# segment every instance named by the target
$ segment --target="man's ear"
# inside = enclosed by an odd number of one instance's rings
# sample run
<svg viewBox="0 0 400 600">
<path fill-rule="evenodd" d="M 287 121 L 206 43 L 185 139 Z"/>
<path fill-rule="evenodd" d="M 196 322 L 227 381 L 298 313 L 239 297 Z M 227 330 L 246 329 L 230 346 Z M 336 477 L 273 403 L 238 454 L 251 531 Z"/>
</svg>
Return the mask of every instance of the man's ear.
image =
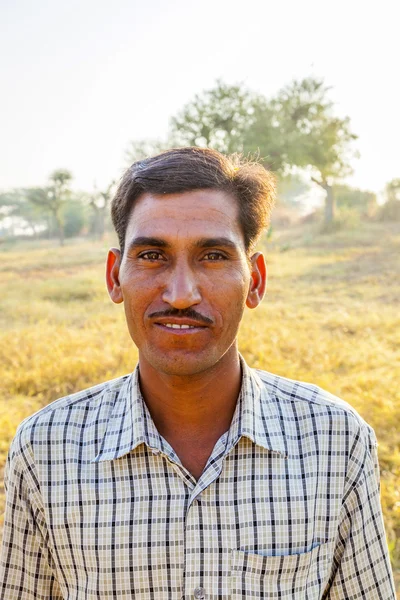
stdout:
<svg viewBox="0 0 400 600">
<path fill-rule="evenodd" d="M 262 300 L 265 293 L 267 278 L 267 272 L 265 260 L 263 254 L 257 251 L 251 258 L 251 279 L 248 293 L 246 301 L 246 306 L 249 308 L 256 308 Z"/>
<path fill-rule="evenodd" d="M 106 268 L 106 281 L 109 294 L 113 302 L 118 303 L 123 303 L 123 297 L 120 285 L 119 278 L 119 272 L 121 261 L 121 254 L 120 250 L 115 248 L 111 248 L 108 253 Z"/>
</svg>

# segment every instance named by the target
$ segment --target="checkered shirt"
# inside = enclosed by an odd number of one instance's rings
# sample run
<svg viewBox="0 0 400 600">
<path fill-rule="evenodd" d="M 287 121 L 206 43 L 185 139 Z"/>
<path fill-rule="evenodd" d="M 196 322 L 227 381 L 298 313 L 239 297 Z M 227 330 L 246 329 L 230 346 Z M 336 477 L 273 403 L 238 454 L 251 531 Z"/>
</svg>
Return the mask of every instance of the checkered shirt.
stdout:
<svg viewBox="0 0 400 600">
<path fill-rule="evenodd" d="M 6 470 L 7 501 L 0 582 L 0 600 L 128 600 L 187 600 L 292 599 L 395 600 L 380 505 L 375 433 L 349 405 L 316 387 L 248 368 L 242 360 L 243 376 L 242 387 L 230 429 L 218 440 L 201 477 L 197 480 L 184 468 L 171 446 L 159 435 L 142 398 L 139 386 L 139 371 L 54 402 L 23 422 L 12 444 Z"/>
</svg>

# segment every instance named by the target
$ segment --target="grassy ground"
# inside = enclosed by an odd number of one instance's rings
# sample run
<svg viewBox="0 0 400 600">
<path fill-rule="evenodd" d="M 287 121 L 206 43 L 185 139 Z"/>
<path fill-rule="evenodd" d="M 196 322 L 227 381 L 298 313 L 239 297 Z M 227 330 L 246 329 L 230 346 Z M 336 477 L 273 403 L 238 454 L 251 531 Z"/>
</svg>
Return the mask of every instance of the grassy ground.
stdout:
<svg viewBox="0 0 400 600">
<path fill-rule="evenodd" d="M 382 499 L 389 544 L 396 575 L 400 574 L 400 317 L 398 305 L 400 294 L 400 228 L 394 225 L 368 224 L 356 231 L 343 231 L 324 236 L 303 227 L 274 232 L 271 240 L 265 243 L 270 279 L 267 296 L 262 306 L 246 314 L 240 334 L 240 348 L 249 364 L 289 377 L 314 382 L 350 402 L 375 429 L 379 442 L 382 479 Z M 61 249 L 30 242 L 0 249 L 0 469 L 4 466 L 8 446 L 19 422 L 26 416 L 57 397 L 130 371 L 134 367 L 137 356 L 126 331 L 122 307 L 113 305 L 108 299 L 103 281 L 106 243 L 74 242 Z M 0 513 L 4 502 L 4 495 L 0 492 Z"/>
</svg>

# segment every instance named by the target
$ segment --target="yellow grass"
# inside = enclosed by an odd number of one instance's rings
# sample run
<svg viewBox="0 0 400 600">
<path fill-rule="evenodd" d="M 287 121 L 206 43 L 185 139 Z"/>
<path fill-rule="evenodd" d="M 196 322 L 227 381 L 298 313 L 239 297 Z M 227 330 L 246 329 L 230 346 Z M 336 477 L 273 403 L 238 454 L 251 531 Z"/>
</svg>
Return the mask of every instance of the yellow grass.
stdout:
<svg viewBox="0 0 400 600">
<path fill-rule="evenodd" d="M 289 377 L 316 383 L 351 403 L 375 429 L 379 441 L 382 482 L 382 500 L 391 555 L 397 576 L 400 568 L 400 323 L 400 229 L 393 225 L 368 224 L 356 231 L 321 236 L 311 230 L 297 229 L 275 232 L 271 241 L 264 244 L 269 266 L 269 289 L 263 305 L 256 310 L 246 313 L 240 335 L 240 349 L 249 364 Z M 61 396 L 130 371 L 135 365 L 137 353 L 127 334 L 122 307 L 113 305 L 108 298 L 103 281 L 107 243 L 78 242 L 61 249 L 26 242 L 0 252 L 0 469 L 4 466 L 8 446 L 20 421 L 45 404 Z M 0 513 L 4 504 L 4 494 L 0 494 Z"/>
</svg>

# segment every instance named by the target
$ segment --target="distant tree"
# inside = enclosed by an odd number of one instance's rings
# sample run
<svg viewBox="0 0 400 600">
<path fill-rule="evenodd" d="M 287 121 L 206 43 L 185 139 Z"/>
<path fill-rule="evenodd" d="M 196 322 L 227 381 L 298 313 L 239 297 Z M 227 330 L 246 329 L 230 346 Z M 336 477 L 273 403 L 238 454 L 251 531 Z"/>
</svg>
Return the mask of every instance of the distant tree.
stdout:
<svg viewBox="0 0 400 600">
<path fill-rule="evenodd" d="M 17 198 L 15 191 L 16 190 L 12 190 L 12 191 L 1 192 L 0 195 L 0 208 L 4 208 L 11 207 L 16 204 Z"/>
<path fill-rule="evenodd" d="M 45 188 L 31 188 L 28 192 L 28 200 L 33 204 L 47 210 L 51 215 L 56 225 L 60 245 L 64 245 L 64 230 L 63 207 L 67 203 L 71 196 L 70 184 L 72 179 L 72 173 L 65 169 L 59 169 L 52 172 L 49 178 L 49 185 Z"/>
<path fill-rule="evenodd" d="M 385 193 L 387 201 L 400 201 L 400 178 L 399 178 L 391 180 L 386 186 L 385 189 Z"/>
<path fill-rule="evenodd" d="M 20 195 L 17 190 L 10 190 L 12 191 L 0 192 L 0 220 L 10 217 L 16 211 L 20 204 Z"/>
<path fill-rule="evenodd" d="M 381 206 L 379 211 L 378 218 L 383 221 L 400 221 L 400 178 L 391 180 L 386 186 L 385 189 L 386 202 Z"/>
<path fill-rule="evenodd" d="M 41 207 L 33 205 L 25 198 L 24 198 L 16 209 L 15 209 L 13 214 L 23 219 L 27 224 L 33 236 L 37 236 L 40 232 L 46 229 L 46 213 Z"/>
<path fill-rule="evenodd" d="M 17 208 L 19 204 L 19 199 L 14 190 L 9 191 L 0 193 L 0 236 L 13 234 L 13 214 Z"/>
<path fill-rule="evenodd" d="M 85 224 L 85 208 L 82 202 L 78 198 L 74 198 L 63 206 L 62 216 L 64 233 L 66 238 L 76 237 L 81 233 L 83 228 Z"/>
<path fill-rule="evenodd" d="M 97 238 L 101 239 L 104 237 L 106 216 L 110 205 L 115 185 L 115 181 L 112 181 L 106 189 L 102 191 L 98 190 L 95 186 L 94 192 L 89 197 L 89 205 L 93 212 L 93 216 L 91 224 L 91 231 Z"/>
<path fill-rule="evenodd" d="M 33 204 L 28 200 L 33 191 L 31 188 L 17 188 L 1 194 L 0 195 L 0 212 L 12 222 L 14 227 L 21 230 L 28 229 L 32 235 L 36 235 L 47 227 L 46 218 L 46 211 L 40 206 Z"/>
<path fill-rule="evenodd" d="M 280 91 L 273 101 L 277 129 L 285 142 L 286 152 L 285 161 L 289 164 L 308 169 L 312 172 L 311 180 L 326 191 L 325 212 L 325 222 L 328 226 L 334 219 L 335 208 L 334 193 L 334 183 L 352 172 L 349 159 L 356 154 L 352 148 L 352 142 L 358 137 L 350 130 L 350 122 L 348 117 L 341 118 L 334 116 L 333 103 L 328 96 L 329 88 L 325 86 L 322 80 L 314 78 L 307 78 L 300 81 L 294 81 Z"/>
</svg>

